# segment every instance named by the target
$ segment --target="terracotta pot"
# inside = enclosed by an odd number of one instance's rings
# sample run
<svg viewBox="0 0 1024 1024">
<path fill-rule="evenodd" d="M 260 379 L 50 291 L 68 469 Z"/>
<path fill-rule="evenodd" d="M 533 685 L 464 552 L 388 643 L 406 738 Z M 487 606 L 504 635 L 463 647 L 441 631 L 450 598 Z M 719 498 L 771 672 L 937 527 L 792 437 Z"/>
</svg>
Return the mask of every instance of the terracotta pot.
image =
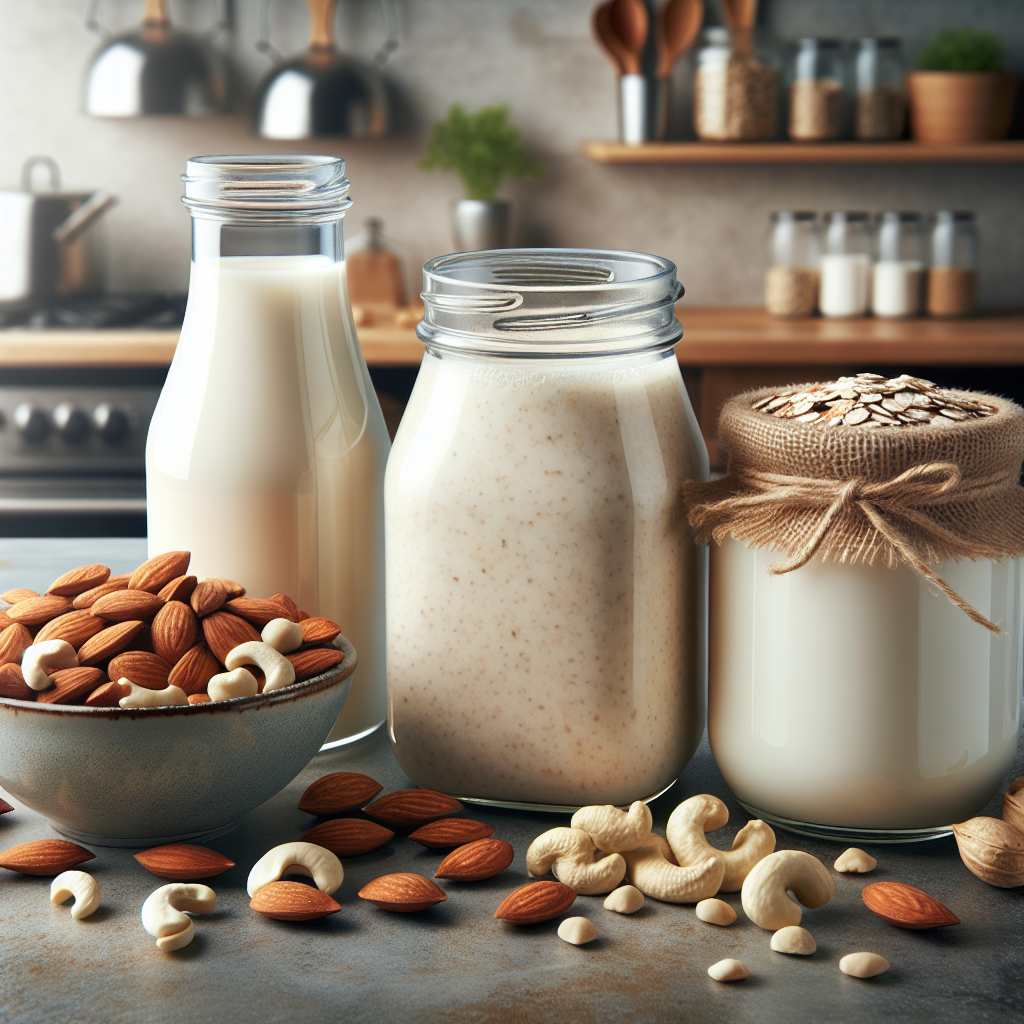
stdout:
<svg viewBox="0 0 1024 1024">
<path fill-rule="evenodd" d="M 989 72 L 943 72 L 917 71 L 908 75 L 908 89 L 911 124 L 914 138 L 925 144 L 962 143 L 1000 139 L 1006 136 L 1011 122 L 1016 81 L 1012 74 Z"/>
</svg>

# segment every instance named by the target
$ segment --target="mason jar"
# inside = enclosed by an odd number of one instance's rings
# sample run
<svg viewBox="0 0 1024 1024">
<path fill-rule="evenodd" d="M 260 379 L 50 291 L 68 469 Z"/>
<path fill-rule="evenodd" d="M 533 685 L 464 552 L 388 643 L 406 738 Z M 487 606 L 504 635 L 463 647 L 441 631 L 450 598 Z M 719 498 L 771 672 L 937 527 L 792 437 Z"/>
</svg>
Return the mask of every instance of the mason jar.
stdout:
<svg viewBox="0 0 1024 1024">
<path fill-rule="evenodd" d="M 817 214 L 809 211 L 780 211 L 773 214 L 769 254 L 770 265 L 766 275 L 765 297 L 767 310 L 771 315 L 786 318 L 803 318 L 812 316 L 817 306 L 821 244 Z"/>
<path fill-rule="evenodd" d="M 793 52 L 790 76 L 788 129 L 790 138 L 796 141 L 825 141 L 839 139 L 842 130 L 843 112 L 843 82 L 844 76 L 841 43 L 837 40 L 806 38 L 798 41 Z"/>
<path fill-rule="evenodd" d="M 855 111 L 855 138 L 865 141 L 897 140 L 903 136 L 907 108 L 904 64 L 900 40 L 892 38 L 864 38 L 857 41 L 854 68 L 856 94 Z"/>
<path fill-rule="evenodd" d="M 876 222 L 875 241 L 875 259 L 872 275 L 872 311 L 875 316 L 896 318 L 916 316 L 920 313 L 925 262 L 923 224 L 920 214 L 913 212 L 887 211 L 879 215 Z"/>
<path fill-rule="evenodd" d="M 820 274 L 819 309 L 824 317 L 855 317 L 864 315 L 869 308 L 871 289 L 872 243 L 868 213 L 856 211 L 831 211 L 827 217 L 824 241 L 824 252 L 821 259 Z"/>
<path fill-rule="evenodd" d="M 926 303 L 928 315 L 940 317 L 956 317 L 970 315 L 976 307 L 976 284 L 979 240 L 974 214 L 967 211 L 947 211 L 936 211 L 931 230 L 931 246 Z"/>
<path fill-rule="evenodd" d="M 687 477 L 707 478 L 708 458 L 672 349 L 683 333 L 673 311 L 681 290 L 673 263 L 655 256 L 615 251 L 527 249 L 463 253 L 435 259 L 424 266 L 424 317 L 417 331 L 427 349 L 389 461 L 385 480 L 388 726 L 396 760 L 417 784 L 470 800 L 512 806 L 571 807 L 649 799 L 673 783 L 699 743 L 703 728 L 704 568 L 686 522 L 679 486 Z"/>
</svg>

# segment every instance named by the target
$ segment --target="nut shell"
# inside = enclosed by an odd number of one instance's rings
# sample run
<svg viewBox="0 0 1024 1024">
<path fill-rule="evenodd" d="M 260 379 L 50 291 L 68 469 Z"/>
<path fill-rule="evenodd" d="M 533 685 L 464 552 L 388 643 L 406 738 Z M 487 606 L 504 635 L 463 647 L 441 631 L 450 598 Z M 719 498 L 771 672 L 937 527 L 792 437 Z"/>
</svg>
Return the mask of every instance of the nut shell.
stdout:
<svg viewBox="0 0 1024 1024">
<path fill-rule="evenodd" d="M 260 888 L 251 899 L 249 907 L 262 915 L 279 920 L 297 922 L 313 920 L 334 914 L 341 910 L 340 905 L 329 895 L 312 886 L 292 881 L 275 881 Z"/>
<path fill-rule="evenodd" d="M 323 816 L 348 811 L 364 806 L 383 789 L 382 785 L 367 775 L 353 772 L 336 772 L 324 776 L 312 783 L 301 796 L 298 805 L 298 809 L 307 813 Z"/>
<path fill-rule="evenodd" d="M 544 880 L 525 885 L 510 893 L 500 904 L 494 914 L 494 918 L 516 924 L 529 924 L 547 921 L 564 913 L 576 899 L 578 893 L 570 887 L 559 882 Z"/>
<path fill-rule="evenodd" d="M 951 911 L 935 898 L 916 888 L 897 882 L 877 882 L 863 887 L 862 896 L 864 904 L 875 914 L 894 926 L 914 930 L 922 930 L 959 924 L 960 920 Z"/>
<path fill-rule="evenodd" d="M 1018 777 L 1011 782 L 1004 796 L 1004 801 L 1002 819 L 1024 833 L 1024 777 Z"/>
<path fill-rule="evenodd" d="M 420 911 L 447 900 L 445 892 L 431 880 L 419 874 L 406 872 L 400 872 L 382 876 L 364 885 L 359 891 L 358 896 L 384 909 L 405 913 Z"/>
<path fill-rule="evenodd" d="M 477 881 L 493 877 L 508 868 L 514 858 L 514 848 L 507 842 L 490 838 L 484 838 L 466 844 L 454 850 L 443 859 L 434 877 L 459 881 Z"/>
<path fill-rule="evenodd" d="M 983 881 L 996 887 L 1011 888 L 1024 885 L 1024 835 L 1006 820 L 981 816 L 952 826 L 962 860 L 969 870 Z"/>
</svg>

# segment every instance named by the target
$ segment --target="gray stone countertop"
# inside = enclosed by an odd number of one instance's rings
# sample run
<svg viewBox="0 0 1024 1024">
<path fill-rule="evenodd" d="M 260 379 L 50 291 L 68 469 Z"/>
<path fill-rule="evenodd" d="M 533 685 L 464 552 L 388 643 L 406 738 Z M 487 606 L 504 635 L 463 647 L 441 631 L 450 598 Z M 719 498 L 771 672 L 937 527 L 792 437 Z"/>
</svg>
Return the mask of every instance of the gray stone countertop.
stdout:
<svg viewBox="0 0 1024 1024">
<path fill-rule="evenodd" d="M 817 938 L 818 951 L 808 959 L 772 953 L 768 934 L 740 915 L 735 924 L 723 929 L 697 921 L 692 908 L 649 901 L 638 914 L 623 918 L 603 909 L 601 897 L 579 897 L 570 911 L 594 920 L 601 937 L 589 946 L 575 948 L 556 938 L 557 921 L 519 928 L 494 920 L 493 911 L 508 892 L 527 881 L 524 853 L 533 837 L 567 817 L 467 808 L 464 815 L 489 822 L 517 851 L 513 866 L 493 879 L 477 883 L 441 882 L 449 901 L 420 914 L 394 915 L 356 897 L 367 881 L 392 871 L 416 871 L 431 877 L 445 851 L 426 850 L 399 835 L 376 851 L 346 860 L 340 914 L 312 923 L 290 924 L 261 917 L 250 910 L 244 884 L 251 864 L 272 846 L 299 838 L 316 820 L 296 809 L 299 795 L 316 777 L 338 770 L 364 771 L 391 790 L 411 785 L 392 756 L 383 729 L 364 741 L 317 756 L 285 790 L 243 818 L 232 832 L 210 843 L 238 866 L 208 882 L 219 895 L 215 914 L 195 917 L 196 939 L 182 951 L 163 955 L 142 928 L 139 911 L 146 896 L 165 881 L 147 873 L 126 850 L 95 848 L 96 859 L 84 865 L 102 887 L 102 908 L 81 923 L 49 902 L 49 880 L 0 871 L 0 1021 L 11 1024 L 46 1022 L 217 1022 L 221 1024 L 407 1021 L 701 1022 L 815 1024 L 870 1022 L 1007 1022 L 1024 1020 L 1024 890 L 1001 890 L 985 885 L 962 867 L 952 838 L 914 845 L 866 846 L 880 863 L 871 876 L 836 876 L 838 894 L 825 908 L 804 912 L 802 924 Z M 123 572 L 145 558 L 144 541 L 2 541 L 0 545 L 0 591 L 16 584 L 40 589 L 74 564 L 100 560 Z M 907 882 L 934 895 L 962 919 L 958 927 L 919 932 L 895 929 L 870 913 L 859 899 L 863 884 L 884 879 Z M 659 831 L 680 799 L 707 791 L 725 799 L 734 818 L 711 840 L 724 847 L 746 818 L 722 780 L 705 741 L 674 787 L 651 805 Z M 42 817 L 20 806 L 0 818 L 0 848 L 56 835 Z M 843 954 L 861 950 L 877 951 L 892 963 L 889 972 L 867 981 L 842 976 L 837 967 Z M 717 984 L 706 975 L 707 966 L 727 956 L 744 960 L 751 978 L 735 984 Z M 843 846 L 778 832 L 779 847 L 808 850 L 830 866 Z M 188 785 L 188 765 L 181 765 L 181 785 Z M 723 897 L 739 910 L 739 894 Z M 1013 774 L 1024 774 L 1021 753 Z"/>
</svg>

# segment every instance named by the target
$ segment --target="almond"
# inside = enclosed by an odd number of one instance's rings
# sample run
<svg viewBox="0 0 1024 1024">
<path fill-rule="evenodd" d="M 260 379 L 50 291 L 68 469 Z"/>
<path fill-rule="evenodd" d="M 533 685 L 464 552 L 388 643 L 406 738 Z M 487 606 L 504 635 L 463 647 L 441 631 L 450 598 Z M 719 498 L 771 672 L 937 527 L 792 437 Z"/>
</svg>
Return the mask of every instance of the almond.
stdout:
<svg viewBox="0 0 1024 1024">
<path fill-rule="evenodd" d="M 166 602 L 175 601 L 188 602 L 197 585 L 197 577 L 193 575 L 183 575 L 177 577 L 164 586 L 157 594 Z"/>
<path fill-rule="evenodd" d="M 302 638 L 304 643 L 329 643 L 335 639 L 341 631 L 339 626 L 330 620 L 321 617 L 301 619 Z"/>
<path fill-rule="evenodd" d="M 179 687 L 190 697 L 205 691 L 210 679 L 223 670 L 205 643 L 200 642 L 186 652 L 170 671 L 168 679 L 169 683 Z"/>
<path fill-rule="evenodd" d="M 14 604 L 7 611 L 8 616 L 15 622 L 20 623 L 28 627 L 39 626 L 53 618 L 71 610 L 72 606 L 70 601 L 66 598 L 58 596 L 38 596 L 25 599 Z"/>
<path fill-rule="evenodd" d="M 98 586 L 107 581 L 111 574 L 109 567 L 99 564 L 93 564 L 76 568 L 66 573 L 53 582 L 46 592 L 47 594 L 68 597 L 74 597 Z"/>
<path fill-rule="evenodd" d="M 229 652 L 239 644 L 250 641 L 261 641 L 261 636 L 247 621 L 225 611 L 217 611 L 201 620 L 203 633 L 209 647 L 218 660 L 223 664 Z"/>
<path fill-rule="evenodd" d="M 199 845 L 171 844 L 154 848 L 134 854 L 134 858 L 147 870 L 160 877 L 175 880 L 187 881 L 217 876 L 234 867 L 235 863 L 220 853 Z"/>
<path fill-rule="evenodd" d="M 527 884 L 515 890 L 502 901 L 494 915 L 496 919 L 508 921 L 515 924 L 527 924 L 543 922 L 558 916 L 568 910 L 578 894 L 572 888 L 559 882 L 546 880 Z"/>
<path fill-rule="evenodd" d="M 305 610 L 299 609 L 298 614 L 298 621 L 302 622 L 311 617 Z"/>
<path fill-rule="evenodd" d="M 195 614 L 190 606 L 181 600 L 169 600 L 155 615 L 152 624 L 152 645 L 155 653 L 172 665 L 176 664 L 191 647 L 195 645 L 198 631 L 198 624 Z"/>
<path fill-rule="evenodd" d="M 322 777 L 310 785 L 301 796 L 298 805 L 299 810 L 316 815 L 328 815 L 346 811 L 361 807 L 367 803 L 383 789 L 382 785 L 370 777 L 359 773 L 349 772 L 337 772 Z"/>
<path fill-rule="evenodd" d="M 224 578 L 210 578 L 214 579 L 224 587 L 229 600 L 244 596 L 246 592 L 245 587 L 232 580 Z"/>
<path fill-rule="evenodd" d="M 27 599 L 41 596 L 36 592 L 27 588 L 13 588 L 0 595 L 0 600 L 6 601 L 9 605 L 13 605 Z"/>
<path fill-rule="evenodd" d="M 0 854 L 0 867 L 30 875 L 56 875 L 78 864 L 94 859 L 95 855 L 78 845 L 67 841 L 47 839 L 27 842 L 13 847 Z"/>
<path fill-rule="evenodd" d="M 275 599 L 234 598 L 226 603 L 225 610 L 244 619 L 261 630 L 271 619 L 283 617 L 289 618 L 290 612 L 287 606 Z"/>
<path fill-rule="evenodd" d="M 291 881 L 276 881 L 260 888 L 250 902 L 250 908 L 266 917 L 287 921 L 307 921 L 327 916 L 339 912 L 341 908 L 332 897 L 311 886 Z"/>
<path fill-rule="evenodd" d="M 4 610 L 0 610 L 0 631 L 14 624 L 14 620 L 9 617 Z"/>
<path fill-rule="evenodd" d="M 340 818 L 324 822 L 316 826 L 302 836 L 302 841 L 323 847 L 340 858 L 362 854 L 378 848 L 394 836 L 393 832 L 374 822 L 356 818 Z"/>
<path fill-rule="evenodd" d="M 103 620 L 92 615 L 88 609 L 70 611 L 51 620 L 40 628 L 33 641 L 36 643 L 51 639 L 64 640 L 77 650 L 87 640 L 102 630 L 106 624 Z"/>
<path fill-rule="evenodd" d="M 902 928 L 920 930 L 959 924 L 960 920 L 939 901 L 920 890 L 898 882 L 878 882 L 866 885 L 862 891 L 862 899 L 868 909 L 892 925 Z"/>
<path fill-rule="evenodd" d="M 14 807 L 5 801 L 0 798 L 0 815 L 13 811 Z"/>
<path fill-rule="evenodd" d="M 442 793 L 426 789 L 415 788 L 393 792 L 382 797 L 364 809 L 366 815 L 387 825 L 399 828 L 412 828 L 464 809 L 462 804 L 453 798 Z"/>
<path fill-rule="evenodd" d="M 285 609 L 286 613 L 283 617 L 293 622 L 298 622 L 299 609 L 293 600 L 287 595 L 283 593 L 277 593 L 269 599 L 280 605 Z"/>
<path fill-rule="evenodd" d="M 89 609 L 97 599 L 107 594 L 127 589 L 130 574 L 120 574 L 111 577 L 104 583 L 97 587 L 76 596 L 73 600 L 73 608 L 78 609 Z"/>
<path fill-rule="evenodd" d="M 514 849 L 509 843 L 491 838 L 484 838 L 469 843 L 454 850 L 444 858 L 435 873 L 435 877 L 459 881 L 477 881 L 493 877 L 508 868 L 514 858 Z"/>
<path fill-rule="evenodd" d="M 196 615 L 201 618 L 221 608 L 227 602 L 227 593 L 223 585 L 216 579 L 207 579 L 198 584 L 190 599 L 190 604 Z"/>
<path fill-rule="evenodd" d="M 400 872 L 382 876 L 364 885 L 358 892 L 358 896 L 384 909 L 404 913 L 420 911 L 447 900 L 445 892 L 431 880 L 419 874 L 406 872 Z"/>
<path fill-rule="evenodd" d="M 164 603 L 156 594 L 141 590 L 124 590 L 107 594 L 97 599 L 89 608 L 90 613 L 108 621 L 117 622 L 132 620 L 150 620 Z"/>
<path fill-rule="evenodd" d="M 410 834 L 408 838 L 428 848 L 450 848 L 464 845 L 477 840 L 489 838 L 494 832 L 494 828 L 487 824 L 469 819 L 450 818 L 432 822 L 419 828 Z"/>
<path fill-rule="evenodd" d="M 54 686 L 39 693 L 37 703 L 54 704 L 73 704 L 81 701 L 107 679 L 107 674 L 98 668 L 86 667 L 75 667 L 56 671 L 49 676 Z"/>
<path fill-rule="evenodd" d="M 78 658 L 80 665 L 94 665 L 108 659 L 126 648 L 146 625 L 141 621 L 125 621 L 105 628 L 84 643 L 78 651 Z"/>
<path fill-rule="evenodd" d="M 157 654 L 143 651 L 126 651 L 111 659 L 108 668 L 109 678 L 117 680 L 126 678 L 140 686 L 153 690 L 164 689 L 168 684 L 168 679 L 172 666 Z"/>
<path fill-rule="evenodd" d="M 24 680 L 20 664 L 11 662 L 0 666 L 0 698 L 34 701 L 37 696 L 37 692 L 28 687 Z"/>
<path fill-rule="evenodd" d="M 201 693 L 188 694 L 188 702 L 190 705 L 197 704 L 208 703 L 212 702 L 211 697 L 206 693 L 199 692 Z"/>
<path fill-rule="evenodd" d="M 128 589 L 133 590 L 145 591 L 156 595 L 158 591 L 171 581 L 186 573 L 190 560 L 190 553 L 186 551 L 170 551 L 150 558 L 136 569 L 130 576 Z"/>
<path fill-rule="evenodd" d="M 125 650 L 134 651 L 142 651 L 154 653 L 152 643 L 152 628 L 150 624 L 144 623 L 142 627 Z"/>
<path fill-rule="evenodd" d="M 342 662 L 345 656 L 343 651 L 333 648 L 310 648 L 286 655 L 287 660 L 292 664 L 295 671 L 297 681 L 305 681 L 321 674 Z"/>
<path fill-rule="evenodd" d="M 15 663 L 20 663 L 24 650 L 34 642 L 32 636 L 27 628 L 19 623 L 13 623 L 0 632 L 0 664 Z"/>
<path fill-rule="evenodd" d="M 84 702 L 87 707 L 118 707 L 121 698 L 131 695 L 131 686 L 114 681 L 109 681 L 100 686 L 91 693 Z"/>
</svg>

